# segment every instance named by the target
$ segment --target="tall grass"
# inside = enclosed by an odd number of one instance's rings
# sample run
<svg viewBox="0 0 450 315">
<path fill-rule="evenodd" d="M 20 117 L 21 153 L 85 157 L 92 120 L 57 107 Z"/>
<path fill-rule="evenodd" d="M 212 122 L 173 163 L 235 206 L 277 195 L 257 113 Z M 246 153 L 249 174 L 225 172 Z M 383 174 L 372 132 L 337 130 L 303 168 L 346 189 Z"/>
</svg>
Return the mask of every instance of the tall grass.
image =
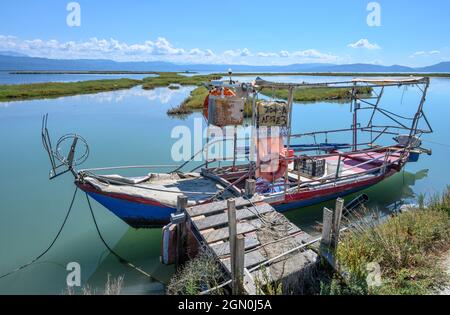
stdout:
<svg viewBox="0 0 450 315">
<path fill-rule="evenodd" d="M 296 90 L 294 94 L 294 101 L 301 102 L 312 102 L 330 100 L 347 100 L 351 99 L 351 91 L 346 89 L 338 88 L 306 88 Z M 264 89 L 260 92 L 264 95 L 275 98 L 287 100 L 288 98 L 288 90 L 280 90 Z M 365 95 L 369 96 L 372 92 L 372 88 L 368 87 L 358 87 L 356 91 L 358 95 Z"/>
<path fill-rule="evenodd" d="M 328 100 L 346 100 L 350 99 L 350 92 L 347 90 L 332 88 L 309 88 L 307 89 L 297 90 L 294 95 L 294 101 L 301 102 L 323 101 Z M 193 90 L 190 94 L 179 106 L 171 108 L 167 112 L 168 115 L 186 115 L 190 114 L 194 111 L 203 109 L 204 101 L 209 92 L 206 88 L 201 86 Z M 287 100 L 288 96 L 288 90 L 276 90 L 264 89 L 261 93 L 267 96 Z M 252 113 L 252 105 L 250 100 L 245 103 L 244 112 L 248 118 Z M 358 88 L 357 92 L 361 95 L 370 95 L 371 91 L 371 88 Z M 152 87 L 159 79 L 149 78 L 154 82 L 149 85 L 144 85 L 144 88 Z M 167 84 L 166 80 L 161 80 L 162 84 Z M 198 83 L 197 81 L 193 81 L 193 83 Z M 170 79 L 169 75 L 166 79 Z"/>
<path fill-rule="evenodd" d="M 217 80 L 223 77 L 220 74 L 202 75 L 187 76 L 169 72 L 162 72 L 156 77 L 148 77 L 143 80 L 143 88 L 148 90 L 153 89 L 159 87 L 166 87 L 172 84 L 177 84 L 187 86 L 198 86 L 204 83 L 204 82 L 208 82 L 212 80 Z"/>
<path fill-rule="evenodd" d="M 439 263 L 440 255 L 450 247 L 450 220 L 449 216 L 450 198 L 450 192 L 448 189 L 442 196 L 433 198 L 428 202 L 428 206 L 408 211 L 396 216 L 377 226 L 369 226 L 365 229 L 350 233 L 341 241 L 338 248 L 337 257 L 340 266 L 348 275 L 344 289 L 338 284 L 345 284 L 337 279 L 333 279 L 327 289 L 329 293 L 372 294 L 426 294 L 437 290 L 447 283 L 448 278 Z M 381 268 L 382 282 L 381 286 L 369 287 L 366 280 L 369 273 L 367 268 L 369 263 L 377 263 Z"/>
<path fill-rule="evenodd" d="M 187 262 L 185 266 L 172 277 L 167 287 L 167 294 L 174 295 L 198 295 L 202 292 L 216 287 L 216 286 L 220 285 L 220 281 L 224 279 L 224 275 L 220 266 L 213 257 L 212 257 L 205 252 L 202 252 L 195 258 Z M 216 295 L 224 293 L 223 289 L 218 289 L 211 293 Z"/>
<path fill-rule="evenodd" d="M 54 98 L 66 96 L 85 94 L 89 94 L 107 91 L 111 91 L 130 88 L 141 84 L 141 80 L 123 79 L 119 79 L 115 80 L 97 80 L 74 82 L 63 82 L 43 83 L 12 85 L 0 85 L 0 102 L 23 100 L 49 98 Z"/>
<path fill-rule="evenodd" d="M 116 278 L 112 278 L 110 274 L 108 274 L 107 277 L 107 281 L 104 288 L 103 295 L 120 295 L 122 291 L 123 287 L 124 276 L 120 276 Z M 95 295 L 97 294 L 97 290 L 88 285 L 81 287 L 79 294 L 84 295 Z M 64 295 L 76 295 L 77 293 L 73 287 L 68 287 L 66 291 L 63 292 Z"/>
</svg>

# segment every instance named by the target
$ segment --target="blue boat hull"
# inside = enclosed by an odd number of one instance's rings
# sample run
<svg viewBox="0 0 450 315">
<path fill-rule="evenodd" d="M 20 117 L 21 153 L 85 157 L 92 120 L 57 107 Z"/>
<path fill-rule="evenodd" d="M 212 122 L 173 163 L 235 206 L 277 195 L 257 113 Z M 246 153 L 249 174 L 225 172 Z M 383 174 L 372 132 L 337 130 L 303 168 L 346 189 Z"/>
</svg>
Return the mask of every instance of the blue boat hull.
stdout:
<svg viewBox="0 0 450 315">
<path fill-rule="evenodd" d="M 170 215 L 176 211 L 176 209 L 160 205 L 153 205 L 129 201 L 91 192 L 88 192 L 88 195 L 109 210 L 118 217 L 134 228 L 145 228 L 160 227 L 166 224 L 170 221 Z"/>
<path fill-rule="evenodd" d="M 130 201 L 116 198 L 106 195 L 92 192 L 88 192 L 88 195 L 106 208 L 133 228 L 145 228 L 160 227 L 169 223 L 171 214 L 176 212 L 176 208 L 173 208 L 161 205 L 153 205 Z M 282 212 L 309 206 L 354 193 L 363 190 L 371 185 L 367 185 L 344 191 L 315 198 L 303 200 L 292 201 L 288 203 L 275 204 L 274 207 L 277 211 Z"/>
</svg>

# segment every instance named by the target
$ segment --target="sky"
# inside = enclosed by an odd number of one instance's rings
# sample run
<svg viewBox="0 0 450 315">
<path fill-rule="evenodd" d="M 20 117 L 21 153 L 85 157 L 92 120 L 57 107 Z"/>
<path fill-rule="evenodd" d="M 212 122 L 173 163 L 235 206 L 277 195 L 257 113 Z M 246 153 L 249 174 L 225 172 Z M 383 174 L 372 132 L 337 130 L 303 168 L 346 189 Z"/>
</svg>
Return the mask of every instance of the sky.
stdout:
<svg viewBox="0 0 450 315">
<path fill-rule="evenodd" d="M 381 0 L 377 1 L 359 0 L 279 0 L 275 1 L 231 0 L 218 1 L 194 0 L 129 0 L 125 1 L 87 0 L 70 1 L 64 0 L 16 0 L 0 2 L 0 51 L 13 51 L 31 56 L 64 59 L 82 58 L 95 59 L 110 59 L 120 61 L 167 61 L 184 64 L 196 63 L 269 65 L 285 65 L 297 63 L 331 63 L 335 64 L 364 63 L 391 65 L 424 66 L 450 60 L 450 1 L 444 0 L 411 1 L 401 0 Z"/>
</svg>

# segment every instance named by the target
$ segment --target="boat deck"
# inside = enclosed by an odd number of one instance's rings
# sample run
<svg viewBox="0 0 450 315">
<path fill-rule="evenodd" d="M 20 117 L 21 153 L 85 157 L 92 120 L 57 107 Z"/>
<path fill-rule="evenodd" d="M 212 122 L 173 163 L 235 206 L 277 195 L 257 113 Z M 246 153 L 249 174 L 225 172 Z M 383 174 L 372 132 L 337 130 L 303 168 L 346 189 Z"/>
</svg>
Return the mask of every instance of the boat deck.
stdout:
<svg viewBox="0 0 450 315">
<path fill-rule="evenodd" d="M 206 201 L 225 188 L 220 183 L 212 179 L 206 178 L 197 173 L 193 173 L 185 174 L 183 178 L 176 174 L 158 174 L 152 173 L 147 176 L 141 177 L 123 177 L 116 175 L 110 175 L 98 177 L 85 177 L 84 181 L 92 186 L 102 193 L 112 195 L 124 195 L 153 200 L 170 207 L 175 208 L 177 204 L 177 197 L 184 194 L 189 200 L 189 205 L 194 205 Z M 230 192 L 226 192 L 222 195 L 225 198 L 231 197 Z"/>
</svg>

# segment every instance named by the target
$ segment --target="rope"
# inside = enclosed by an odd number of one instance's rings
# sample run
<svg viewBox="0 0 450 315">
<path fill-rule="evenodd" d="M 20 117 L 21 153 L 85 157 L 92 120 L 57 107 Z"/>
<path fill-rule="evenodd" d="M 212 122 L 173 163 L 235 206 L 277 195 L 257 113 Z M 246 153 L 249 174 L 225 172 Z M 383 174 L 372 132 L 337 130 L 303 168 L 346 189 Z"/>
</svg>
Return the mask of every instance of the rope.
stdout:
<svg viewBox="0 0 450 315">
<path fill-rule="evenodd" d="M 90 202 L 90 200 L 87 193 L 85 193 L 87 201 L 93 221 L 100 239 L 104 245 L 109 251 L 112 254 L 119 260 L 119 262 L 128 266 L 137 271 L 148 278 L 152 280 L 150 281 L 155 281 L 160 283 L 164 285 L 166 285 L 165 283 L 155 278 L 140 268 L 136 266 L 115 252 L 108 244 L 105 240 L 100 230 Z"/>
<path fill-rule="evenodd" d="M 35 263 L 47 253 L 48 253 L 53 246 L 56 242 L 60 235 L 67 221 L 73 207 L 73 206 L 76 196 L 78 190 L 78 186 L 74 192 L 74 194 L 70 204 L 70 206 L 62 224 L 58 232 L 51 243 L 50 244 L 43 252 L 31 261 L 30 262 L 19 267 L 7 273 L 0 276 L 0 280 L 6 277 L 24 269 Z"/>
</svg>

